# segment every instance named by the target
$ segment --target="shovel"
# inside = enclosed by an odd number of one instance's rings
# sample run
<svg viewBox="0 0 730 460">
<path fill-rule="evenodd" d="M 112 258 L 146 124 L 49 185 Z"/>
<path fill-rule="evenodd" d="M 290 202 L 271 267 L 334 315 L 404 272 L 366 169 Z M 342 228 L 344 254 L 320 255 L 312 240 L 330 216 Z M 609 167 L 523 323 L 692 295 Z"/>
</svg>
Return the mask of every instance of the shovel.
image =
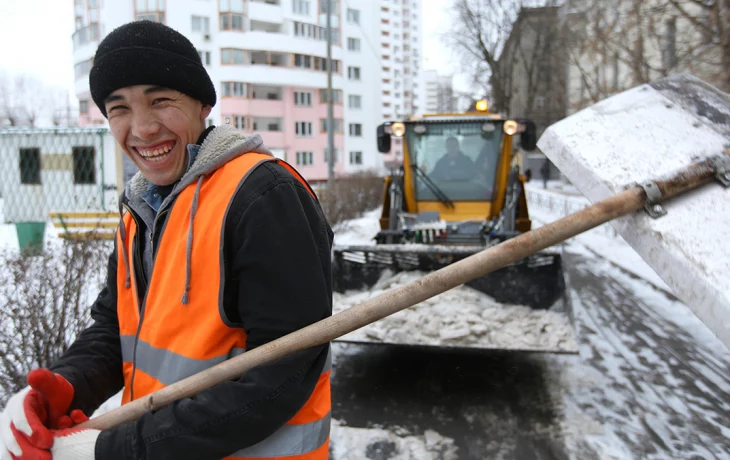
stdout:
<svg viewBox="0 0 730 460">
<path fill-rule="evenodd" d="M 684 208 L 695 208 L 711 215 L 713 205 L 726 212 L 710 222 L 712 230 L 724 234 L 730 231 L 730 192 L 713 184 L 690 196 L 679 198 L 667 206 L 668 214 L 656 220 L 648 215 L 660 216 L 668 200 L 714 182 L 730 185 L 730 152 L 724 151 L 728 138 L 730 103 L 727 95 L 689 76 L 676 80 L 666 80 L 632 89 L 567 118 L 547 130 L 539 145 L 595 204 L 555 222 L 513 238 L 427 275 L 420 279 L 247 352 L 84 423 L 81 428 L 107 429 L 136 419 L 179 399 L 193 396 L 215 385 L 238 377 L 255 367 L 304 349 L 323 344 L 376 321 L 610 221 L 624 217 L 618 230 L 634 246 L 661 275 L 673 272 L 663 265 L 676 261 L 683 241 L 671 241 L 665 246 L 653 243 L 658 225 L 681 227 L 675 220 L 685 216 Z M 703 286 L 703 298 L 693 303 L 693 289 L 688 283 L 667 276 L 669 285 L 677 288 L 679 295 L 726 344 L 730 343 L 728 329 L 730 288 Z M 709 281 L 716 278 L 709 268 L 727 269 L 729 257 L 723 262 L 693 265 L 688 262 L 681 269 L 691 267 L 703 273 L 693 275 Z M 610 128 L 618 129 L 613 137 L 626 140 L 611 150 L 612 157 L 592 158 L 607 151 Z M 703 141 L 685 142 L 678 147 L 670 142 L 691 131 Z M 606 161 L 622 173 L 608 174 L 601 170 Z M 715 249 L 725 255 L 725 241 L 714 240 Z M 656 148 L 650 149 L 639 138 L 650 139 Z M 662 238 L 671 240 L 669 229 L 663 228 Z M 620 156 L 621 149 L 630 147 L 631 154 Z M 716 112 L 708 113 L 707 102 L 712 102 Z M 711 233 L 705 236 L 707 245 L 713 245 Z M 666 250 L 667 255 L 655 255 L 657 250 Z M 647 111 L 655 116 L 647 120 Z M 722 298 L 713 305 L 712 298 Z M 657 224 L 664 218 L 668 224 Z M 707 319 L 720 323 L 712 325 Z"/>
</svg>

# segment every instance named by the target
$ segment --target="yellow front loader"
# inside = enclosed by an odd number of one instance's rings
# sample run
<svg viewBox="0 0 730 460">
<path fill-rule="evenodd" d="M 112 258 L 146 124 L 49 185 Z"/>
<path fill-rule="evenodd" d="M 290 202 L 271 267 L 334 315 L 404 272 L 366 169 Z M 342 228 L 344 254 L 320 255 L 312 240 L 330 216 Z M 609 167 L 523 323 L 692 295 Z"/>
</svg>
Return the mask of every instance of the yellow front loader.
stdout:
<svg viewBox="0 0 730 460">
<path fill-rule="evenodd" d="M 377 283 L 385 271 L 396 272 L 407 270 L 435 270 L 531 229 L 531 222 L 524 189 L 525 177 L 520 172 L 514 149 L 517 138 L 522 150 L 535 150 L 537 135 L 534 123 L 526 119 L 508 119 L 487 111 L 485 101 L 479 101 L 476 112 L 457 114 L 436 114 L 381 124 L 377 130 L 378 150 L 384 154 L 392 151 L 392 138 L 400 139 L 404 160 L 385 179 L 380 230 L 374 237 L 375 245 L 334 247 L 334 287 L 337 292 L 367 289 Z M 467 284 L 490 296 L 500 303 L 571 313 L 566 297 L 561 254 L 556 251 L 545 251 Z"/>
</svg>

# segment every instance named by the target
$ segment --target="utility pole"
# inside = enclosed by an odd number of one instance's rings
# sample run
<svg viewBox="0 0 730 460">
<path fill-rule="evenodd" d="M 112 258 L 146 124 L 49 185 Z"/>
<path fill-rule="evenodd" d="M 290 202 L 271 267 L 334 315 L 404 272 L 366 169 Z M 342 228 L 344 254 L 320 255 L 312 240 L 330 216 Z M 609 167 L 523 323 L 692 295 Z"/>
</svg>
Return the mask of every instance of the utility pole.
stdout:
<svg viewBox="0 0 730 460">
<path fill-rule="evenodd" d="M 334 94 L 332 86 L 332 61 L 331 57 L 332 35 L 331 24 L 332 2 L 336 0 L 324 0 L 327 4 L 326 14 L 327 44 L 327 92 L 328 96 L 327 103 L 327 124 L 328 146 L 328 180 L 327 184 L 328 190 L 333 191 L 335 182 L 335 175 L 334 171 L 335 167 L 334 131 L 333 108 L 333 104 Z"/>
</svg>

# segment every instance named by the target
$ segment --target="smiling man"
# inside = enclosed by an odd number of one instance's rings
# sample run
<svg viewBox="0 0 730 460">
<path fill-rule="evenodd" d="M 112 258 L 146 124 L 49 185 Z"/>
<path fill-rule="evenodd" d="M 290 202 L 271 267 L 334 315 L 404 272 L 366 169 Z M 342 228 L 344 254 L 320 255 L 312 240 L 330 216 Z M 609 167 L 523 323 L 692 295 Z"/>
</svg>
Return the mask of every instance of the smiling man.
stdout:
<svg viewBox="0 0 730 460">
<path fill-rule="evenodd" d="M 315 347 L 255 369 L 238 378 L 144 415 L 137 421 L 104 431 L 73 428 L 107 399 L 123 388 L 122 404 L 130 401 L 331 315 L 330 251 L 333 234 L 309 185 L 293 168 L 271 156 L 258 134 L 246 137 L 230 126 L 204 128 L 217 96 L 193 44 L 171 28 L 141 20 L 113 30 L 99 45 L 90 75 L 91 97 L 108 120 L 115 139 L 139 170 L 120 197 L 121 218 L 113 252 L 109 258 L 107 283 L 90 310 L 94 322 L 50 369 L 36 369 L 28 375 L 29 386 L 11 398 L 0 419 L 0 434 L 7 450 L 2 458 L 63 460 L 273 458 L 318 460 L 327 458 L 330 414 L 329 345 Z"/>
</svg>

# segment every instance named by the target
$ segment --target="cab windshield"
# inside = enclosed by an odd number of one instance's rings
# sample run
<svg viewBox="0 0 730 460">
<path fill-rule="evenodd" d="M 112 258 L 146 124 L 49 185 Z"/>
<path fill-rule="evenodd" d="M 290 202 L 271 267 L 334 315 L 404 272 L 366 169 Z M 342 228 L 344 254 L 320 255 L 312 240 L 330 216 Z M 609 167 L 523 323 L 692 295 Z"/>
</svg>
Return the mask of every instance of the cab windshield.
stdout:
<svg viewBox="0 0 730 460">
<path fill-rule="evenodd" d="M 502 135 L 502 121 L 481 120 L 476 122 L 407 124 L 406 141 L 416 182 L 416 198 L 420 201 L 443 200 L 443 194 L 451 201 L 491 201 L 493 193 Z"/>
</svg>

